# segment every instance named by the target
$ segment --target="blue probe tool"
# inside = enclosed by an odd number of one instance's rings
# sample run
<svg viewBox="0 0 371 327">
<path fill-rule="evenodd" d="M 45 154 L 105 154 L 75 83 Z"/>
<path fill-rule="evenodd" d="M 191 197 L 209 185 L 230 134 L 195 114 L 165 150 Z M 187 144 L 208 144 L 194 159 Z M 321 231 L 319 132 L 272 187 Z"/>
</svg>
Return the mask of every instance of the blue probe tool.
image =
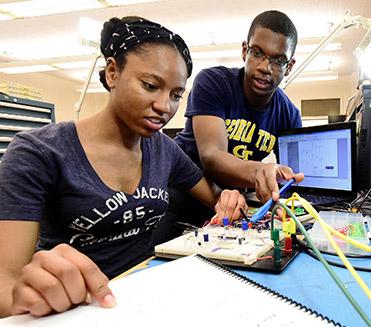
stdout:
<svg viewBox="0 0 371 327">
<path fill-rule="evenodd" d="M 255 223 L 260 220 L 265 216 L 269 209 L 273 204 L 273 199 L 271 198 L 251 217 L 250 222 Z M 295 179 L 293 178 L 286 183 L 285 183 L 279 191 L 279 195 L 282 195 L 295 181 Z"/>
</svg>

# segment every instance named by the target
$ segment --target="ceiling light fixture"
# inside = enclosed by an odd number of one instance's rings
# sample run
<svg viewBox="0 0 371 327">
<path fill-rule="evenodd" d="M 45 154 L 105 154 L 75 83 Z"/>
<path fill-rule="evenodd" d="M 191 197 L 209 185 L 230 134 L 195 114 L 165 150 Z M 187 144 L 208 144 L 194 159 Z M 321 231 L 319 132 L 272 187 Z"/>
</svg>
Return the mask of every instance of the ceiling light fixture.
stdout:
<svg viewBox="0 0 371 327">
<path fill-rule="evenodd" d="M 62 70 L 73 69 L 85 69 L 90 67 L 91 65 L 91 61 L 77 61 L 73 62 L 63 62 L 52 64 L 52 66 Z M 99 63 L 98 66 L 101 66 Z"/>
<path fill-rule="evenodd" d="M 9 20 L 17 18 L 16 16 L 9 12 L 5 10 L 1 9 L 0 10 L 0 21 Z"/>
<path fill-rule="evenodd" d="M 80 17 L 79 24 L 79 38 L 80 44 L 98 49 L 100 48 L 100 36 L 102 28 L 102 23 L 92 19 L 85 17 Z"/>
<path fill-rule="evenodd" d="M 371 25 L 371 18 L 368 18 L 360 16 L 350 16 L 350 11 L 348 10 L 343 17 L 340 23 L 335 27 L 331 31 L 317 46 L 308 56 L 302 63 L 301 65 L 297 66 L 287 79 L 286 78 L 282 86 L 283 90 L 290 85 L 290 83 L 294 81 L 299 75 L 326 46 L 328 44 L 343 30 L 352 26 L 357 27 L 361 27 L 367 29 L 369 29 Z"/>
<path fill-rule="evenodd" d="M 338 78 L 338 73 L 333 71 L 314 71 L 312 72 L 308 72 L 302 73 L 292 82 L 295 83 L 307 82 L 322 81 L 337 80 Z"/>
<path fill-rule="evenodd" d="M 54 71 L 59 69 L 50 65 L 31 65 L 29 66 L 7 67 L 0 68 L 0 72 L 7 74 L 19 74 L 28 73 L 39 72 Z"/>
<path fill-rule="evenodd" d="M 86 93 L 106 93 L 108 94 L 107 90 L 102 86 L 96 85 L 98 86 L 91 86 L 87 89 Z M 82 89 L 77 89 L 78 92 L 82 92 L 84 90 Z"/>
<path fill-rule="evenodd" d="M 300 44 L 298 45 L 297 45 L 295 53 L 308 53 L 313 51 L 319 45 L 315 44 Z M 334 51 L 338 51 L 342 49 L 343 48 L 342 43 L 338 42 L 336 43 L 330 43 L 324 47 L 323 51 L 326 52 Z"/>
<path fill-rule="evenodd" d="M 191 50 L 192 59 L 197 60 L 203 59 L 220 58 L 240 58 L 241 56 L 241 50 L 236 50 L 232 49 L 230 50 L 202 51 L 193 51 Z"/>
<path fill-rule="evenodd" d="M 109 6 L 119 6 L 135 4 L 144 3 L 155 2 L 162 1 L 160 0 L 106 0 L 105 3 Z"/>
<path fill-rule="evenodd" d="M 28 1 L 4 2 L 0 3 L 0 20 L 25 18 L 49 15 L 66 13 L 87 10 L 118 6 L 137 4 L 150 2 L 163 1 L 161 0 L 128 0 L 124 1 L 114 0 L 57 0 L 50 1 L 42 0 L 36 0 Z"/>
<path fill-rule="evenodd" d="M 72 56 L 43 59 L 34 60 L 16 61 L 4 63 L 0 63 L 0 72 L 11 74 L 13 73 L 32 72 L 52 71 L 53 70 L 62 69 L 85 68 L 90 66 L 91 62 L 96 56 L 90 55 L 82 55 L 80 56 Z M 105 66 L 105 61 L 103 59 L 98 62 L 98 66 L 101 67 Z"/>
<path fill-rule="evenodd" d="M 102 8 L 106 7 L 103 3 L 95 0 L 55 0 L 51 1 L 39 0 L 34 0 L 32 1 L 21 1 L 4 3 L 0 4 L 0 11 L 8 14 L 12 18 L 21 18 L 41 16 L 63 13 L 73 12 L 81 10 Z"/>
</svg>

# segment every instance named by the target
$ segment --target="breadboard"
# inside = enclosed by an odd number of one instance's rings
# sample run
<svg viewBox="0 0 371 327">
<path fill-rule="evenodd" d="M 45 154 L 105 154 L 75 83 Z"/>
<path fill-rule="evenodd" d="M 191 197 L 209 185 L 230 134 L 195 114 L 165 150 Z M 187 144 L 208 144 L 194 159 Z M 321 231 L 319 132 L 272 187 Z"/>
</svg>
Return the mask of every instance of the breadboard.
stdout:
<svg viewBox="0 0 371 327">
<path fill-rule="evenodd" d="M 194 231 L 190 232 L 165 243 L 155 246 L 155 254 L 159 257 L 173 258 L 195 254 L 200 254 L 206 257 L 229 263 L 238 263 L 241 265 L 249 266 L 255 263 L 259 257 L 264 256 L 267 252 L 273 248 L 273 243 L 270 237 L 270 230 L 263 230 L 249 229 L 245 231 L 240 228 L 235 227 L 207 226 Z M 279 238 L 283 240 L 283 234 Z"/>
</svg>

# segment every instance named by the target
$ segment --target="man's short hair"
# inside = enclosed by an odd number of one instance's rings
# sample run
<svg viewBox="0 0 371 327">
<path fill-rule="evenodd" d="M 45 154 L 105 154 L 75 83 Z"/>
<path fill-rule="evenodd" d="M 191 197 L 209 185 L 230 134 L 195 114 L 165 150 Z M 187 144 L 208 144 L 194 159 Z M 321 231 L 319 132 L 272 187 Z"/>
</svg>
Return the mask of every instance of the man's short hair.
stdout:
<svg viewBox="0 0 371 327">
<path fill-rule="evenodd" d="M 263 27 L 268 29 L 273 32 L 282 34 L 292 40 L 291 45 L 292 55 L 294 54 L 298 40 L 296 28 L 290 18 L 285 14 L 279 11 L 273 10 L 263 12 L 254 18 L 249 31 L 247 40 L 248 42 L 255 32 L 256 27 Z"/>
</svg>

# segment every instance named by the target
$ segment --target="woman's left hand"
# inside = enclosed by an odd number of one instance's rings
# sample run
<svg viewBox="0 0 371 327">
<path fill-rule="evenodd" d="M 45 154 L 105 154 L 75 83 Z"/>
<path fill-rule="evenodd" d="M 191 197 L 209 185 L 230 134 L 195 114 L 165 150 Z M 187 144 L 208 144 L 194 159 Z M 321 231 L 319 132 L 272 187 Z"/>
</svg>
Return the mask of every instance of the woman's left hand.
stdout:
<svg viewBox="0 0 371 327">
<path fill-rule="evenodd" d="M 216 218 L 219 224 L 223 223 L 223 218 L 228 217 L 230 222 L 238 219 L 242 216 L 241 212 L 241 208 L 246 214 L 248 209 L 248 205 L 247 205 L 244 197 L 239 191 L 235 190 L 223 190 L 214 208 L 215 208 L 216 216 L 214 216 L 214 220 Z"/>
</svg>

